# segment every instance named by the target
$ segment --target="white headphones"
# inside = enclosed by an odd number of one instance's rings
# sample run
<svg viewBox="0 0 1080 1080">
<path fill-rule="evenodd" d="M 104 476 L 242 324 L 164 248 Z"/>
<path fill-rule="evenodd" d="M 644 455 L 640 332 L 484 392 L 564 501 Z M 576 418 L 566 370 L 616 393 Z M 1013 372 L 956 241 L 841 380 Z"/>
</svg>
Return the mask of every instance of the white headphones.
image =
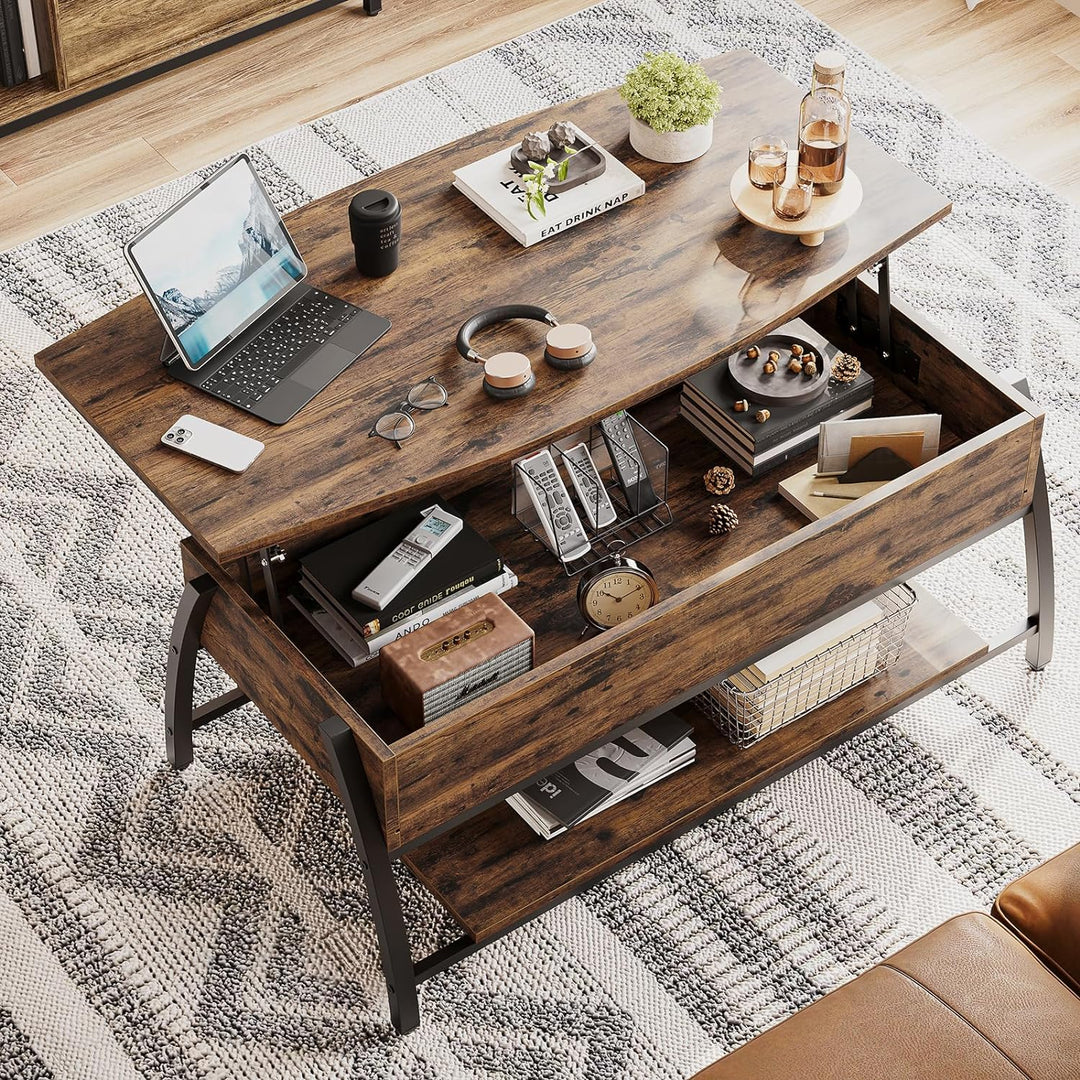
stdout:
<svg viewBox="0 0 1080 1080">
<path fill-rule="evenodd" d="M 540 306 L 522 304 L 499 306 L 480 312 L 464 322 L 458 332 L 456 343 L 457 350 L 464 359 L 484 365 L 484 389 L 492 396 L 500 399 L 524 396 L 536 385 L 529 357 L 517 352 L 500 352 L 486 359 L 472 348 L 471 339 L 476 332 L 501 322 L 519 318 L 544 322 L 551 328 L 546 336 L 544 358 L 548 364 L 561 370 L 578 370 L 590 364 L 597 354 L 589 329 L 581 324 L 559 324 L 551 312 Z"/>
</svg>

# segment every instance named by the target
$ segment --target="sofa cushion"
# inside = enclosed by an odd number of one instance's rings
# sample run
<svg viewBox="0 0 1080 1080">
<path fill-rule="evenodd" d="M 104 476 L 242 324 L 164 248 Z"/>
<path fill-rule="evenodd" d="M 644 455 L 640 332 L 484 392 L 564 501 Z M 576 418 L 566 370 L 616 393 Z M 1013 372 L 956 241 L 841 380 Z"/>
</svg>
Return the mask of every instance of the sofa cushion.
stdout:
<svg viewBox="0 0 1080 1080">
<path fill-rule="evenodd" d="M 994 906 L 993 914 L 1028 945 L 1041 959 L 1076 991 L 1080 994 L 1080 845 L 1076 845 L 1021 877 L 1002 892 Z"/>
<path fill-rule="evenodd" d="M 1011 935 L 986 915 L 972 914 L 950 920 L 882 964 L 811 1005 L 698 1074 L 697 1080 L 840 1080 L 1021 1080 L 1077 1080 L 1080 1060 L 1080 1000 Z"/>
</svg>

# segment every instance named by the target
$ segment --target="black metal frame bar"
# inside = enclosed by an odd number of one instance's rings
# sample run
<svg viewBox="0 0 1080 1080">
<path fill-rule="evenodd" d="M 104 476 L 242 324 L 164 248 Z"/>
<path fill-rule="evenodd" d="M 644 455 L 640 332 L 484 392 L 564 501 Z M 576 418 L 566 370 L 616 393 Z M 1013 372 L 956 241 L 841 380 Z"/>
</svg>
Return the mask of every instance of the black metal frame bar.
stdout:
<svg viewBox="0 0 1080 1080">
<path fill-rule="evenodd" d="M 259 550 L 259 561 L 262 569 L 267 598 L 268 607 L 271 618 L 278 626 L 282 625 L 283 617 L 279 593 L 273 569 L 275 563 L 283 561 L 285 557 L 282 549 L 274 545 Z"/>
<path fill-rule="evenodd" d="M 344 0 L 315 0 L 308 4 L 158 63 L 34 111 L 0 125 L 0 138 L 148 80 L 317 12 L 340 4 Z M 364 0 L 364 10 L 369 15 L 377 15 L 382 7 L 382 0 Z"/>
<path fill-rule="evenodd" d="M 380 824 L 375 803 L 352 731 L 341 717 L 331 715 L 320 726 L 320 733 L 327 752 L 360 859 L 379 944 L 392 1022 L 399 1033 L 404 1034 L 418 1027 L 420 1022 L 416 975 L 400 900 L 383 831 Z"/>
<path fill-rule="evenodd" d="M 193 697 L 195 668 L 203 621 L 217 587 L 210 575 L 203 575 L 186 583 L 174 619 L 167 662 L 165 708 L 165 729 L 168 760 L 174 768 L 181 770 L 190 765 L 193 759 L 192 735 L 195 725 Z"/>
<path fill-rule="evenodd" d="M 879 264 L 877 281 L 878 291 L 878 341 L 879 355 L 882 361 L 888 364 L 892 354 L 892 340 L 891 319 L 892 315 L 889 260 L 887 256 Z"/>
<path fill-rule="evenodd" d="M 878 355 L 882 362 L 892 369 L 892 311 L 889 260 L 887 255 L 878 265 L 877 286 L 877 305 L 876 320 L 872 323 L 867 320 L 867 325 L 876 327 Z M 859 310 L 858 297 L 858 274 L 837 290 L 838 298 L 837 316 L 852 336 L 858 338 L 864 329 Z"/>
<path fill-rule="evenodd" d="M 1043 456 L 1041 446 L 1033 486 L 1031 509 L 1024 519 L 1024 529 L 1029 621 L 1033 621 L 1037 630 L 1028 643 L 1025 657 L 1032 670 L 1041 670 L 1049 663 L 1053 652 L 1055 607 L 1052 527 Z M 1026 397 L 1031 397 L 1027 377 L 1013 379 L 1013 386 Z"/>
<path fill-rule="evenodd" d="M 167 664 L 165 701 L 164 705 L 166 748 L 169 762 L 177 770 L 184 770 L 193 760 L 193 731 L 252 700 L 241 690 L 235 689 L 212 699 L 196 708 L 193 703 L 195 670 L 203 623 L 218 586 L 209 575 L 204 574 L 186 583 L 174 619 Z"/>
</svg>

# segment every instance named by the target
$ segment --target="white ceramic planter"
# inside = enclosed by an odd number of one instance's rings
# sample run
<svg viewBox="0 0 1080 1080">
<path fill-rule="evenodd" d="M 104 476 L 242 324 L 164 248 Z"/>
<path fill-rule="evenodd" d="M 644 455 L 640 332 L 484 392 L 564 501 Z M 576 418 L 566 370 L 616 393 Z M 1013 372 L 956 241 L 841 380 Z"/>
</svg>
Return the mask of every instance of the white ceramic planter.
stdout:
<svg viewBox="0 0 1080 1080">
<path fill-rule="evenodd" d="M 688 162 L 701 156 L 711 147 L 713 136 L 713 120 L 682 131 L 659 133 L 630 114 L 629 138 L 632 146 L 638 154 L 651 160 L 668 163 Z"/>
</svg>

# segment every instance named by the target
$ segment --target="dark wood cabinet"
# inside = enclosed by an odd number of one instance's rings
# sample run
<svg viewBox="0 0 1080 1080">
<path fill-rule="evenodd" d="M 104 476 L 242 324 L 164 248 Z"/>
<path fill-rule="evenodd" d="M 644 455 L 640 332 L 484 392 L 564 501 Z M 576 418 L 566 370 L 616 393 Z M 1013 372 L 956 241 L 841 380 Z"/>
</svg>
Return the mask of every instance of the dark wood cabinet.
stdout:
<svg viewBox="0 0 1080 1080">
<path fill-rule="evenodd" d="M 343 0 L 205 0 L 193 4 L 176 3 L 171 0 L 33 0 L 44 74 L 12 89 L 0 89 L 0 136 L 97 97 L 310 13 L 339 4 Z M 368 15 L 380 11 L 381 0 L 363 0 Z"/>
</svg>

